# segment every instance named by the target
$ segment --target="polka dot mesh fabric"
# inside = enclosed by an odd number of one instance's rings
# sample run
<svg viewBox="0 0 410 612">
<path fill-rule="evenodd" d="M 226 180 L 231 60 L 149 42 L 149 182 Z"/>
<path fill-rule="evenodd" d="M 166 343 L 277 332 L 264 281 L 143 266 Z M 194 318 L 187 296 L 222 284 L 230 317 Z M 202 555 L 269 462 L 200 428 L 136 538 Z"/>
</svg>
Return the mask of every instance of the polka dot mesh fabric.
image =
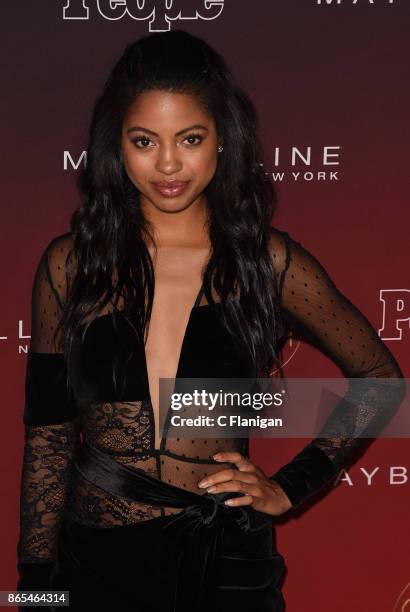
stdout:
<svg viewBox="0 0 410 612">
<path fill-rule="evenodd" d="M 163 438 L 160 448 L 153 447 L 154 433 L 153 410 L 148 400 L 140 398 L 130 401 L 95 401 L 79 417 L 72 400 L 64 395 L 67 376 L 58 342 L 53 342 L 53 335 L 76 269 L 69 256 L 72 245 L 70 234 L 66 234 L 53 240 L 44 252 L 35 275 L 32 296 L 31 341 L 27 361 L 25 422 L 25 441 L 21 487 L 20 536 L 18 552 L 19 563 L 45 561 L 53 558 L 60 525 L 64 514 L 81 524 L 104 528 L 131 524 L 180 511 L 180 509 L 148 506 L 112 496 L 84 478 L 74 467 L 75 458 L 82 441 L 87 440 L 119 462 L 131 468 L 144 470 L 153 477 L 200 494 L 206 494 L 196 486 L 199 480 L 227 465 L 215 462 L 211 456 L 219 450 L 236 450 L 248 456 L 248 439 L 195 439 Z M 321 264 L 298 242 L 290 238 L 289 234 L 271 229 L 269 247 L 280 288 L 280 304 L 287 330 L 300 335 L 335 361 L 345 375 L 351 377 L 402 377 L 401 372 L 395 360 L 363 314 L 338 290 Z M 315 450 L 336 468 L 342 464 L 362 441 L 338 436 L 338 425 L 350 417 L 342 401 L 335 411 L 329 431 L 334 434 L 312 440 Z M 389 398 L 368 401 L 362 396 L 360 418 L 364 427 L 389 407 Z M 279 472 L 274 477 L 286 489 L 288 481 Z M 108 308 L 98 316 L 110 314 Z"/>
<path fill-rule="evenodd" d="M 279 239 L 274 231 L 271 246 L 273 261 L 279 261 L 279 265 L 283 270 L 281 277 L 281 306 L 287 330 L 311 344 L 333 360 L 347 378 L 391 379 L 384 391 L 379 382 L 368 382 L 350 390 L 336 407 L 320 436 L 310 443 L 325 453 L 336 469 L 340 468 L 358 451 L 366 446 L 364 432 L 377 421 L 392 416 L 403 396 L 402 373 L 397 362 L 363 313 L 338 289 L 321 263 L 297 241 L 284 232 L 283 239 Z M 356 431 L 356 437 L 346 437 L 346 431 Z M 359 431 L 363 437 L 358 436 Z"/>
</svg>

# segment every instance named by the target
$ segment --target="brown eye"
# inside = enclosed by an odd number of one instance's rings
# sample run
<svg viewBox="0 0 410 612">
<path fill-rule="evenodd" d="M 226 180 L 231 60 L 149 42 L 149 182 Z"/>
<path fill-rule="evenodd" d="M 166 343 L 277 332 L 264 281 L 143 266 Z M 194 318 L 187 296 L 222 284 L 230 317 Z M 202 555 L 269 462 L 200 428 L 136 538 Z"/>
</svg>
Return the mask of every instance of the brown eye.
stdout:
<svg viewBox="0 0 410 612">
<path fill-rule="evenodd" d="M 147 145 L 150 141 L 150 139 L 148 137 L 144 136 L 140 136 L 132 140 L 133 144 L 134 144 L 140 148 L 147 148 L 146 143 Z M 143 146 L 138 146 L 137 142 L 138 143 L 144 143 Z"/>
<path fill-rule="evenodd" d="M 201 135 L 197 134 L 190 134 L 184 139 L 187 140 L 196 140 L 199 142 L 189 142 L 189 144 L 195 145 L 200 144 L 200 143 L 203 139 L 203 137 Z"/>
</svg>

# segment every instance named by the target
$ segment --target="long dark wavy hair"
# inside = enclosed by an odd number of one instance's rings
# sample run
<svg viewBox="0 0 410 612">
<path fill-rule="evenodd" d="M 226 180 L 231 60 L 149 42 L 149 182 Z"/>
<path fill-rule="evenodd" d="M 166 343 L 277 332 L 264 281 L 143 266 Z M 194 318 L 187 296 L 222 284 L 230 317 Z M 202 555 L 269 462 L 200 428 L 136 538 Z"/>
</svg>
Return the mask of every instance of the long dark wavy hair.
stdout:
<svg viewBox="0 0 410 612">
<path fill-rule="evenodd" d="M 120 295 L 125 297 L 122 314 L 137 322 L 135 329 L 145 340 L 151 314 L 154 292 L 154 274 L 152 261 L 144 238 L 153 238 L 139 206 L 139 192 L 130 180 L 121 161 L 121 131 L 125 113 L 139 94 L 152 89 L 193 95 L 214 118 L 218 139 L 223 142 L 224 150 L 218 157 L 216 172 L 204 191 L 208 203 L 209 233 L 211 252 L 203 277 L 204 293 L 209 303 L 214 303 L 211 291 L 211 282 L 221 301 L 220 314 L 223 324 L 254 365 L 256 376 L 268 376 L 278 361 L 277 346 L 280 313 L 278 308 L 276 275 L 268 249 L 268 232 L 276 204 L 275 188 L 266 177 L 262 163 L 262 150 L 257 131 L 257 116 L 251 100 L 237 85 L 223 58 L 203 40 L 182 30 L 150 34 L 127 46 L 124 53 L 115 64 L 95 105 L 90 126 L 86 165 L 79 177 L 78 185 L 82 197 L 80 207 L 72 214 L 71 225 L 76 271 L 59 325 L 64 329 L 64 353 L 68 361 L 75 336 L 81 325 L 86 332 L 83 319 L 97 306 L 102 309 L 111 301 L 115 306 Z"/>
</svg>

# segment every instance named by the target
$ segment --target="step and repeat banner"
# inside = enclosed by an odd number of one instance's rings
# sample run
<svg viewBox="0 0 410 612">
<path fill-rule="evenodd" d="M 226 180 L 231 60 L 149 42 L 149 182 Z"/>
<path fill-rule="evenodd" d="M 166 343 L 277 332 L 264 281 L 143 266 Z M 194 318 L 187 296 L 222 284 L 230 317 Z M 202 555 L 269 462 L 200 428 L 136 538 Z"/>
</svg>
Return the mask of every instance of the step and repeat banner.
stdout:
<svg viewBox="0 0 410 612">
<path fill-rule="evenodd" d="M 17 0 L 2 3 L 3 132 L 1 253 L 0 358 L 2 375 L 2 524 L 1 590 L 15 589 L 18 522 L 19 482 L 23 447 L 24 370 L 29 339 L 31 286 L 39 255 L 53 237 L 69 230 L 69 217 L 80 202 L 75 183 L 79 169 L 86 161 L 87 132 L 93 104 L 112 66 L 128 44 L 146 34 L 180 28 L 203 38 L 221 53 L 257 108 L 265 156 L 263 164 L 278 193 L 278 207 L 271 224 L 288 232 L 322 263 L 339 289 L 364 313 L 396 358 L 405 376 L 410 376 L 410 323 L 408 161 L 409 141 L 409 33 L 410 3 L 406 0 L 80 0 Z M 318 496 L 294 513 L 275 519 L 278 550 L 285 556 L 287 572 L 282 588 L 289 612 L 410 611 L 409 440 L 397 437 L 376 440 L 351 469 L 342 472 L 334 489 Z M 284 350 L 286 377 L 337 377 L 341 375 L 335 364 L 310 344 L 290 338 Z M 251 439 L 251 458 L 270 475 L 299 452 L 309 439 Z"/>
</svg>

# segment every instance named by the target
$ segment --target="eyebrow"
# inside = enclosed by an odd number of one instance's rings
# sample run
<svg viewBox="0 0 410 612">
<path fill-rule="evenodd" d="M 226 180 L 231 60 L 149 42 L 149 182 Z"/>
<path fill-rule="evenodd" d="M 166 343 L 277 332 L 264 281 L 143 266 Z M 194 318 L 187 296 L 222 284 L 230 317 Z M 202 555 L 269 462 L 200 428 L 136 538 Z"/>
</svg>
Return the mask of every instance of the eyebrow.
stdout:
<svg viewBox="0 0 410 612">
<path fill-rule="evenodd" d="M 142 131 L 150 134 L 154 136 L 159 136 L 158 134 L 151 130 L 140 126 L 134 126 L 127 129 L 127 134 L 133 131 Z M 197 129 L 203 129 L 207 131 L 209 131 L 207 127 L 200 124 L 196 124 L 189 127 L 183 129 L 176 133 L 175 136 L 178 136 L 190 130 Z"/>
</svg>

